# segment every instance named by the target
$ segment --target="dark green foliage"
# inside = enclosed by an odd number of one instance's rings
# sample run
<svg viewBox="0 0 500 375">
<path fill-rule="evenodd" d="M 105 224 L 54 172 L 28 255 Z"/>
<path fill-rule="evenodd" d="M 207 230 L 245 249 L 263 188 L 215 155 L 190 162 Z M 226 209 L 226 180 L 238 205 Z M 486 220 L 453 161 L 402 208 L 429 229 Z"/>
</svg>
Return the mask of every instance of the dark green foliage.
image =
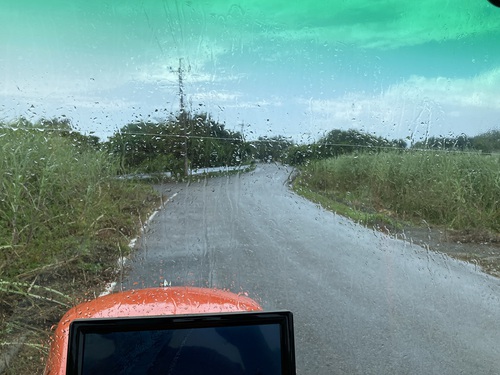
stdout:
<svg viewBox="0 0 500 375">
<path fill-rule="evenodd" d="M 301 165 L 306 163 L 307 161 L 312 159 L 316 154 L 314 145 L 299 145 L 291 147 L 288 151 L 287 158 L 286 160 L 289 164 L 294 165 Z"/>
<path fill-rule="evenodd" d="M 136 186 L 131 186 L 129 182 L 116 179 L 118 164 L 109 153 L 95 149 L 92 139 L 66 128 L 64 123 L 52 123 L 50 128 L 40 129 L 41 124 L 16 123 L 0 126 L 0 151 L 2 155 L 0 162 L 0 272 L 6 279 L 46 265 L 69 259 L 99 256 L 95 253 L 99 236 L 106 232 L 115 232 L 118 238 L 112 246 L 125 238 L 120 232 L 135 226 L 134 220 L 145 205 L 142 197 L 152 194 L 151 189 L 146 190 Z M 133 201 L 135 195 L 139 196 L 139 203 Z M 131 213 L 127 207 L 134 207 Z"/>
<path fill-rule="evenodd" d="M 352 129 L 346 131 L 335 129 L 328 133 L 318 141 L 312 144 L 292 147 L 288 150 L 288 163 L 295 165 L 299 165 L 311 160 L 320 160 L 358 152 L 370 151 L 371 152 L 379 152 L 386 149 L 397 149 L 404 150 L 407 146 L 406 142 L 402 140 L 389 140 Z"/>
<path fill-rule="evenodd" d="M 287 159 L 288 155 L 288 151 L 291 146 L 293 146 L 293 142 L 287 138 L 283 136 L 274 136 L 272 137 L 260 136 L 257 141 L 253 141 L 251 144 L 253 148 L 253 152 L 254 158 L 264 161 L 282 161 Z"/>
<path fill-rule="evenodd" d="M 473 148 L 484 153 L 492 153 L 496 152 L 496 153 L 500 152 L 500 130 L 491 130 L 489 131 L 474 137 L 472 139 Z"/>
<path fill-rule="evenodd" d="M 183 174 L 187 163 L 190 168 L 215 167 L 229 165 L 237 165 L 250 157 L 249 145 L 244 142 L 240 133 L 227 130 L 224 125 L 217 122 L 210 118 L 208 114 L 191 114 L 187 113 L 182 116 L 173 117 L 166 121 L 157 123 L 145 122 L 132 123 L 123 127 L 110 138 L 107 144 L 110 152 L 119 157 L 122 169 L 127 172 L 169 172 Z"/>
<path fill-rule="evenodd" d="M 434 149 L 454 151 L 479 151 L 485 153 L 496 153 L 500 152 L 500 130 L 491 130 L 473 137 L 470 137 L 464 134 L 454 137 L 430 137 L 426 140 L 415 143 L 411 148 L 420 149 Z"/>
<path fill-rule="evenodd" d="M 413 145 L 413 148 L 418 149 L 436 149 L 445 150 L 462 151 L 471 150 L 473 147 L 473 139 L 463 134 L 456 137 L 430 137 L 426 140 L 417 142 Z"/>
</svg>

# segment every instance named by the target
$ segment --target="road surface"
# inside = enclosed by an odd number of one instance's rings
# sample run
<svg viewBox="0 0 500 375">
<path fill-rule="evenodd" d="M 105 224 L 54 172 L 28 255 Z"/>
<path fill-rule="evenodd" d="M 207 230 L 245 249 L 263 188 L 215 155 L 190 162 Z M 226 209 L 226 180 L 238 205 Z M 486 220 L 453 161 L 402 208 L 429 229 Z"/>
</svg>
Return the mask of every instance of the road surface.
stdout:
<svg viewBox="0 0 500 375">
<path fill-rule="evenodd" d="M 137 250 L 122 285 L 124 289 L 156 286 L 166 280 L 174 285 L 188 285 L 224 288 L 237 292 L 246 292 L 266 309 L 290 309 L 295 315 L 297 374 L 500 374 L 500 281 L 477 270 L 474 266 L 364 228 L 323 209 L 291 192 L 286 183 L 290 171 L 280 165 L 258 165 L 253 173 L 207 179 L 189 184 L 164 185 L 158 188 L 172 198 L 154 219 L 146 232 L 136 244 Z"/>
</svg>

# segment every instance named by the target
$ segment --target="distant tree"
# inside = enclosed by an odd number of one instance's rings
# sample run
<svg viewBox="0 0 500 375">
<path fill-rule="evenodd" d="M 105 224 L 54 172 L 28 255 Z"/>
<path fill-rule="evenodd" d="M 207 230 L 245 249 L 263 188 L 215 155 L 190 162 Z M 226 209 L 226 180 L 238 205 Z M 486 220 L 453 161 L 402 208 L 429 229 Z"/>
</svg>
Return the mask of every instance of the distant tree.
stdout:
<svg viewBox="0 0 500 375">
<path fill-rule="evenodd" d="M 89 148 L 96 149 L 100 149 L 100 140 L 97 136 L 89 135 L 85 135 L 75 129 L 71 122 L 68 118 L 56 118 L 48 119 L 42 118 L 33 125 L 33 127 L 38 128 L 48 133 L 60 136 L 68 139 L 75 146 L 81 149 L 85 149 Z"/>
<path fill-rule="evenodd" d="M 362 132 L 354 129 L 344 130 L 334 129 L 321 138 L 318 144 L 346 145 L 358 147 L 396 147 L 406 147 L 406 142 L 402 140 L 389 140 L 385 138 Z"/>
<path fill-rule="evenodd" d="M 376 136 L 353 129 L 345 130 L 334 129 L 328 133 L 317 142 L 317 148 L 316 152 L 319 158 L 334 157 L 344 154 L 351 153 L 355 151 L 379 151 L 383 148 L 406 148 L 406 142 L 402 140 L 389 140 L 380 136 Z"/>
<path fill-rule="evenodd" d="M 187 128 L 188 154 L 193 168 L 209 167 L 213 167 L 229 165 L 236 165 L 249 158 L 249 150 L 248 146 L 244 141 L 241 133 L 232 131 L 225 129 L 225 125 L 214 120 L 206 113 L 200 113 L 188 117 L 187 122 Z"/>
<path fill-rule="evenodd" d="M 5 128 L 21 130 L 31 132 L 37 131 L 35 132 L 43 131 L 46 135 L 63 137 L 69 140 L 71 144 L 83 151 L 88 148 L 95 149 L 100 149 L 101 145 L 98 137 L 91 135 L 85 135 L 76 130 L 68 118 L 55 118 L 49 119 L 43 118 L 33 123 L 22 116 L 6 124 L 0 124 L 0 127 Z"/>
<path fill-rule="evenodd" d="M 291 147 L 289 150 L 288 162 L 292 164 L 302 164 L 313 159 L 322 159 L 334 157 L 355 152 L 373 151 L 377 152 L 387 148 L 403 149 L 407 147 L 405 140 L 389 140 L 385 138 L 358 131 L 353 129 L 347 130 L 334 129 L 321 138 L 316 142 L 311 144 Z"/>
<path fill-rule="evenodd" d="M 176 161 L 181 159 L 182 148 L 179 144 L 181 139 L 174 137 L 178 130 L 173 123 L 165 123 L 137 122 L 128 124 L 123 127 L 109 138 L 107 145 L 109 152 L 119 157 L 122 169 L 126 171 L 136 171 L 151 172 L 153 164 L 158 171 L 167 171 L 178 172 L 183 166 L 177 162 L 172 162 L 165 165 L 158 165 L 157 157 L 161 156 L 164 160 Z"/>
<path fill-rule="evenodd" d="M 271 137 L 264 136 L 260 136 L 257 141 L 251 142 L 254 152 L 254 157 L 261 160 L 266 160 L 281 161 L 286 160 L 287 156 L 288 149 L 293 145 L 293 141 L 283 136 L 279 135 Z"/>
<path fill-rule="evenodd" d="M 183 173 L 186 165 L 192 168 L 213 167 L 239 164 L 248 158 L 250 153 L 249 146 L 244 142 L 240 133 L 227 130 L 224 125 L 215 121 L 206 113 L 185 113 L 181 116 L 173 116 L 165 121 L 156 123 L 150 122 L 139 122 L 127 124 L 111 136 L 107 144 L 110 152 L 119 156 L 124 170 L 149 171 Z"/>
<path fill-rule="evenodd" d="M 402 139 L 397 139 L 399 140 L 394 140 L 390 141 L 391 145 L 396 148 L 405 149 L 409 146 L 408 145 L 406 141 Z"/>
<path fill-rule="evenodd" d="M 300 165 L 304 164 L 309 160 L 313 159 L 315 152 L 316 145 L 312 144 L 307 145 L 295 145 L 291 147 L 287 150 L 287 157 L 286 162 L 292 165 Z"/>
<path fill-rule="evenodd" d="M 471 138 L 472 147 L 476 150 L 481 151 L 484 153 L 500 152 L 500 130 L 490 130 L 486 132 Z"/>
<path fill-rule="evenodd" d="M 423 141 L 416 142 L 413 146 L 413 148 L 422 149 L 433 149 L 448 150 L 463 151 L 472 148 L 472 140 L 466 134 L 462 134 L 455 137 L 430 137 Z"/>
</svg>

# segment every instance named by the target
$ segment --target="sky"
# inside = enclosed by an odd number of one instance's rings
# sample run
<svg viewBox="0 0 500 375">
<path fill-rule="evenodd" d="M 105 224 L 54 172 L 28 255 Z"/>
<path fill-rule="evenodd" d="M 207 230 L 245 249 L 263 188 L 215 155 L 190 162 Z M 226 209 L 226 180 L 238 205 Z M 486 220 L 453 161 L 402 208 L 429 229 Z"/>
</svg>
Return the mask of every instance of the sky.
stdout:
<svg viewBox="0 0 500 375">
<path fill-rule="evenodd" d="M 0 121 L 6 122 L 22 116 L 34 121 L 42 118 L 67 117 L 82 133 L 92 133 L 104 139 L 128 123 L 138 121 L 160 121 L 179 111 L 179 66 L 182 70 L 185 104 L 190 110 L 208 112 L 231 130 L 242 131 L 246 138 L 282 135 L 299 142 L 314 141 L 332 129 L 354 129 L 393 139 L 417 141 L 429 136 L 475 135 L 500 126 L 500 11 L 485 0 L 423 0 L 416 2 L 403 2 L 399 0 L 325 0 L 321 1 L 285 0 L 217 1 L 143 0 L 5 0 L 0 2 Z"/>
</svg>

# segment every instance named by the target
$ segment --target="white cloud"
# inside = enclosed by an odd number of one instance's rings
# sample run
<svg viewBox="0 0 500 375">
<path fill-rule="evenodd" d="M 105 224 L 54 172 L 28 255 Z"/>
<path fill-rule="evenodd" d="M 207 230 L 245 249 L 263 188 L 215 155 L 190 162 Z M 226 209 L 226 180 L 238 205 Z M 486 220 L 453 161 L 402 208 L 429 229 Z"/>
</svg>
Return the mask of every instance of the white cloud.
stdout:
<svg viewBox="0 0 500 375">
<path fill-rule="evenodd" d="M 482 126 L 486 129 L 497 125 L 500 118 L 500 67 L 474 77 L 453 79 L 445 77 L 429 78 L 414 75 L 403 82 L 391 86 L 379 95 L 371 95 L 364 93 L 350 93 L 338 98 L 321 100 L 317 99 L 300 99 L 299 103 L 315 118 L 318 127 L 328 130 L 333 127 L 350 128 L 358 128 L 379 133 L 388 132 L 392 135 L 397 132 L 399 137 L 413 136 L 431 131 L 435 133 L 470 133 L 475 127 Z"/>
<path fill-rule="evenodd" d="M 489 108 L 500 109 L 500 67 L 471 78 L 452 79 L 444 77 L 430 78 L 415 76 L 410 77 L 406 82 L 393 86 L 385 93 L 385 97 L 390 98 L 404 97 L 413 100 L 422 100 L 426 98 L 443 105 L 448 105 L 462 107 L 466 107 Z"/>
<path fill-rule="evenodd" d="M 365 48 L 391 49 L 406 46 L 413 46 L 435 41 L 455 40 L 498 30 L 499 20 L 491 5 L 486 2 L 469 1 L 458 4 L 454 2 L 444 2 L 437 7 L 435 0 L 423 0 L 416 2 L 403 2 L 396 0 L 381 0 L 375 1 L 351 0 L 347 2 L 301 2 L 300 6 L 284 7 L 280 12 L 281 19 L 278 25 L 285 25 L 277 30 L 275 35 L 286 40 L 302 40 L 324 42 L 339 42 L 356 45 Z"/>
<path fill-rule="evenodd" d="M 249 100 L 245 98 L 244 93 L 240 92 L 231 92 L 222 90 L 222 91 L 211 90 L 206 92 L 200 92 L 193 94 L 187 96 L 192 101 L 198 101 L 203 103 L 203 105 L 210 106 L 219 106 L 224 108 L 241 109 L 255 109 L 269 107 L 279 107 L 283 106 L 283 99 L 276 96 L 272 96 L 266 99 Z"/>
<path fill-rule="evenodd" d="M 281 107 L 283 104 L 282 99 L 273 97 L 268 100 L 264 99 L 252 101 L 246 101 L 236 102 L 228 105 L 225 107 L 232 108 L 251 109 L 267 107 Z"/>
<path fill-rule="evenodd" d="M 212 91 L 207 92 L 202 92 L 190 95 L 189 94 L 190 99 L 198 101 L 205 103 L 217 103 L 224 104 L 221 102 L 229 102 L 236 101 L 242 94 L 237 92 L 233 93 L 226 92 Z"/>
<path fill-rule="evenodd" d="M 172 58 L 165 62 L 157 62 L 141 66 L 136 72 L 131 75 L 131 80 L 142 83 L 150 84 L 149 83 L 178 86 L 179 78 L 179 58 Z M 232 82 L 241 80 L 245 78 L 245 74 L 237 74 L 230 72 L 222 71 L 214 65 L 212 69 L 208 68 L 202 63 L 194 63 L 182 60 L 182 72 L 183 82 L 188 85 L 193 84 L 221 82 Z"/>
<path fill-rule="evenodd" d="M 125 109 L 130 109 L 137 105 L 141 104 L 135 101 L 121 99 L 114 99 L 110 98 L 104 99 L 100 97 L 94 97 L 94 98 L 82 96 L 83 97 L 73 97 L 72 101 L 75 107 L 80 108 L 87 108 L 96 111 L 110 112 Z"/>
</svg>

